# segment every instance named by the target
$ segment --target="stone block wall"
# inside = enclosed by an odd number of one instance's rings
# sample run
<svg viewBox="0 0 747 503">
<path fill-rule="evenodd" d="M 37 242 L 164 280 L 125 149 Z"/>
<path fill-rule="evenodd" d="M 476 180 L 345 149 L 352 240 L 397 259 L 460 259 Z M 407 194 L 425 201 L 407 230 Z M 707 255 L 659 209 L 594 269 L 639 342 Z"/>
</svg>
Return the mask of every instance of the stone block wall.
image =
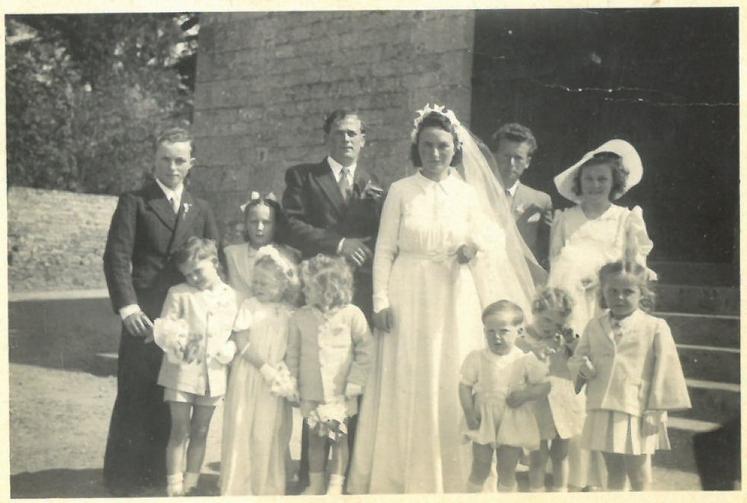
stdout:
<svg viewBox="0 0 747 503">
<path fill-rule="evenodd" d="M 273 191 L 280 197 L 284 186 L 283 175 L 287 167 L 304 162 L 318 162 L 325 154 L 322 126 L 324 117 L 334 109 L 344 107 L 359 110 L 368 127 L 367 144 L 360 162 L 379 174 L 387 184 L 411 172 L 409 157 L 409 138 L 415 111 L 430 101 L 452 107 L 463 121 L 469 124 L 474 11 L 410 11 L 354 12 L 321 12 L 220 13 L 201 16 L 194 123 L 197 165 L 191 176 L 192 190 L 210 202 L 225 231 L 228 223 L 240 219 L 238 207 L 250 190 Z"/>
<path fill-rule="evenodd" d="M 98 289 L 106 288 L 102 260 L 108 229 L 117 201 L 117 197 L 84 194 L 17 187 L 9 187 L 7 194 L 8 238 L 8 288 L 10 292 Z"/>
</svg>

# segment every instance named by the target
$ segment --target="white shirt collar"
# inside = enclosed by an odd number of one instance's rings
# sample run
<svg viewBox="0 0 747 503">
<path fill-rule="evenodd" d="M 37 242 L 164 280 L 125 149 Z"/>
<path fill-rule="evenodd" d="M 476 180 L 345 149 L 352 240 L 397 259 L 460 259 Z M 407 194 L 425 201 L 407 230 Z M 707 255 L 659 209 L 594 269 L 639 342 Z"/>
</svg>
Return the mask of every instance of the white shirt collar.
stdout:
<svg viewBox="0 0 747 503">
<path fill-rule="evenodd" d="M 166 186 L 157 178 L 155 178 L 156 182 L 162 190 L 168 200 L 175 199 L 180 204 L 181 200 L 184 187 L 183 183 L 180 183 L 174 190 Z"/>
<path fill-rule="evenodd" d="M 340 163 L 335 160 L 330 156 L 328 156 L 327 161 L 337 181 L 339 182 L 342 174 L 343 167 Z M 357 163 L 354 163 L 346 168 L 349 170 L 350 181 L 352 182 L 354 179 Z"/>
<path fill-rule="evenodd" d="M 515 197 L 516 192 L 518 188 L 520 182 L 517 180 L 511 187 L 507 189 L 507 190 L 511 197 Z"/>
</svg>

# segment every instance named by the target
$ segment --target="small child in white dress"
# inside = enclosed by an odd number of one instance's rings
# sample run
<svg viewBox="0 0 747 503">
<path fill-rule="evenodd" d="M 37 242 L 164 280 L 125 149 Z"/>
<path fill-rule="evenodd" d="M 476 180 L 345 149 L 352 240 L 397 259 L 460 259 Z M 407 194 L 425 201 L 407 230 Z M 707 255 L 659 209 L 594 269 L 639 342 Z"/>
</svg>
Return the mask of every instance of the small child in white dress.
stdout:
<svg viewBox="0 0 747 503">
<path fill-rule="evenodd" d="M 306 306 L 298 310 L 289 322 L 289 342 L 286 361 L 292 376 L 298 380 L 301 412 L 309 428 L 309 485 L 304 494 L 325 494 L 325 468 L 329 468 L 330 476 L 326 494 L 342 494 L 349 457 L 347 431 L 348 418 L 358 414 L 358 397 L 363 393 L 372 361 L 372 338 L 366 318 L 360 309 L 351 303 L 353 282 L 351 269 L 342 258 L 332 258 L 321 254 L 302 263 L 301 270 Z M 331 466 L 327 467 L 327 447 L 332 449 Z"/>
<path fill-rule="evenodd" d="M 473 451 L 472 471 L 467 482 L 467 492 L 481 492 L 489 474 L 494 453 L 497 459 L 498 491 L 511 493 L 516 487 L 515 471 L 523 449 L 536 449 L 540 443 L 539 431 L 532 407 L 532 402 L 550 393 L 550 384 L 546 382 L 547 368 L 533 353 L 525 353 L 514 344 L 523 331 L 524 316 L 520 307 L 508 300 L 502 300 L 485 307 L 482 317 L 487 348 L 471 352 L 463 362 L 459 390 L 459 396 L 466 423 L 465 436 L 472 441 Z"/>
<path fill-rule="evenodd" d="M 232 359 L 236 349 L 230 337 L 237 311 L 238 299 L 236 292 L 222 281 L 219 275 L 219 265 L 216 245 L 212 240 L 191 237 L 184 246 L 176 252 L 172 258 L 187 281 L 169 289 L 160 317 L 154 323 L 153 336 L 156 343 L 165 351 L 157 383 L 165 387 L 164 400 L 169 403 L 171 418 L 171 429 L 166 451 L 167 483 L 167 495 L 172 496 L 190 495 L 196 489 L 205 454 L 207 434 L 215 407 L 224 394 L 226 386 L 227 365 Z M 186 449 L 186 472 L 183 468 Z"/>
<path fill-rule="evenodd" d="M 517 344 L 522 349 L 533 352 L 549 366 L 549 381 L 552 387 L 550 393 L 535 402 L 535 411 L 541 439 L 539 449 L 530 452 L 529 490 L 533 492 L 541 492 L 545 490 L 545 470 L 549 457 L 552 461 L 553 481 L 552 490 L 558 493 L 567 490 L 569 465 L 568 454 L 569 440 L 579 435 L 583 427 L 584 417 L 584 402 L 575 392 L 573 379 L 567 364 L 577 342 L 577 334 L 567 325 L 573 310 L 573 301 L 567 292 L 558 288 L 543 288 L 536 293 L 532 306 L 533 322 L 527 329 L 524 336 Z"/>
<path fill-rule="evenodd" d="M 232 364 L 225 404 L 221 458 L 221 495 L 285 495 L 286 475 L 286 453 L 292 431 L 291 407 L 286 398 L 294 399 L 295 387 L 283 362 L 287 350 L 288 321 L 294 310 L 293 302 L 297 296 L 299 283 L 296 266 L 271 244 L 258 249 L 253 266 L 252 287 L 254 295 L 242 302 L 235 324 L 234 339 L 238 348 L 238 353 Z"/>
<path fill-rule="evenodd" d="M 666 321 L 650 315 L 643 310 L 651 307 L 652 295 L 647 285 L 647 269 L 641 265 L 628 262 L 615 262 L 603 266 L 599 274 L 602 296 L 602 307 L 610 310 L 589 322 L 569 363 L 572 372 L 587 381 L 587 414 L 581 438 L 582 447 L 603 453 L 608 474 L 608 490 L 624 490 L 626 477 L 634 491 L 648 490 L 650 484 L 647 467 L 654 450 L 670 448 L 666 432 L 666 411 L 691 408 L 687 387 L 674 341 Z"/>
</svg>

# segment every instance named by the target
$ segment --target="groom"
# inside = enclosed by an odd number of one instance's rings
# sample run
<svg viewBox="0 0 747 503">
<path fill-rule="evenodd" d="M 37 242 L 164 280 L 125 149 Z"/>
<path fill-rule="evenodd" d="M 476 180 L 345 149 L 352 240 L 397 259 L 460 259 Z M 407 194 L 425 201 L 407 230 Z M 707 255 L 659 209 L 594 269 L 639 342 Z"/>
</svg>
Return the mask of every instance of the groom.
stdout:
<svg viewBox="0 0 747 503">
<path fill-rule="evenodd" d="M 375 177 L 358 164 L 360 154 L 366 143 L 365 127 L 357 112 L 339 108 L 331 113 L 324 122 L 325 143 L 329 154 L 319 162 L 299 165 L 289 168 L 285 177 L 286 187 L 283 196 L 283 206 L 287 214 L 289 224 L 288 243 L 301 251 L 304 259 L 320 254 L 345 257 L 354 268 L 354 288 L 353 303 L 363 311 L 370 323 L 372 315 L 372 282 L 371 263 L 383 197 L 383 192 Z M 301 488 L 308 484 L 307 434 L 309 430 L 304 422 L 300 471 L 299 475 Z M 357 416 L 348 423 L 349 445 L 352 451 Z"/>
</svg>

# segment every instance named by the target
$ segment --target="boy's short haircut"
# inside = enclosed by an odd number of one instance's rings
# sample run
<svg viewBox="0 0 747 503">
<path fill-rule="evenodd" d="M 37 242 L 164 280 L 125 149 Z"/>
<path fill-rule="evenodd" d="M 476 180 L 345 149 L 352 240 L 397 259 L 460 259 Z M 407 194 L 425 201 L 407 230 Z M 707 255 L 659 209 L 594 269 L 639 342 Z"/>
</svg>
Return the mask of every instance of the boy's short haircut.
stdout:
<svg viewBox="0 0 747 503">
<path fill-rule="evenodd" d="M 178 267 L 188 262 L 198 262 L 202 260 L 209 259 L 213 260 L 218 264 L 218 254 L 216 244 L 214 240 L 192 236 L 187 241 L 187 242 L 174 253 L 171 258 L 173 263 Z"/>
<path fill-rule="evenodd" d="M 190 151 L 193 151 L 193 136 L 187 129 L 179 127 L 171 127 L 160 132 L 157 136 L 155 144 L 156 150 L 162 143 L 173 143 L 188 142 L 190 145 Z"/>
<path fill-rule="evenodd" d="M 511 321 L 513 325 L 518 325 L 524 322 L 524 312 L 518 305 L 508 300 L 499 300 L 489 305 L 483 310 L 482 317 L 483 323 L 487 317 L 499 314 L 505 313 L 511 316 Z"/>
</svg>

